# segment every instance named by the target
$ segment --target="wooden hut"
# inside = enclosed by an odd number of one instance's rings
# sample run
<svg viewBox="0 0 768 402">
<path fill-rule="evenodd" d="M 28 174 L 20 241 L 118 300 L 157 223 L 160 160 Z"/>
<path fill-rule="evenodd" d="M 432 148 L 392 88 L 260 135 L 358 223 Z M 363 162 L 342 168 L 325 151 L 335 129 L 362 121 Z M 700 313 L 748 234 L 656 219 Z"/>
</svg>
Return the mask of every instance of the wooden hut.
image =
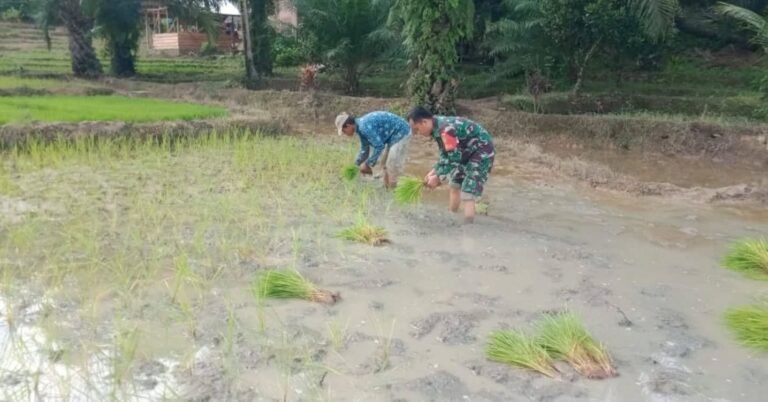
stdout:
<svg viewBox="0 0 768 402">
<path fill-rule="evenodd" d="M 200 52 L 204 45 L 209 42 L 209 36 L 202 28 L 191 22 L 182 20 L 170 13 L 168 8 L 162 0 L 145 1 L 144 6 L 146 45 L 150 51 L 172 55 L 194 54 Z M 216 19 L 218 27 L 215 37 L 214 47 L 221 51 L 236 51 L 242 49 L 241 26 L 241 21 L 239 9 L 230 2 L 225 2 L 216 13 Z"/>
</svg>

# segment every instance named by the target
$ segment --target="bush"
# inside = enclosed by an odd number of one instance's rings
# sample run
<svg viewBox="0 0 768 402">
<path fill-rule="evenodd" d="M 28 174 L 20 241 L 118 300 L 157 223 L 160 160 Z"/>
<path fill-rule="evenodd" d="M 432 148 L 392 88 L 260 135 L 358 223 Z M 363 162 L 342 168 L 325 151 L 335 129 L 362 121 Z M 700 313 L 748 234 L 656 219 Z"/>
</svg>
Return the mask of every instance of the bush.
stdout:
<svg viewBox="0 0 768 402">
<path fill-rule="evenodd" d="M 20 22 L 23 16 L 21 10 L 12 7 L 0 13 L 0 21 L 13 22 Z"/>
<path fill-rule="evenodd" d="M 300 40 L 296 36 L 288 34 L 281 33 L 276 36 L 273 45 L 273 58 L 275 61 L 275 65 L 279 67 L 292 67 L 302 64 L 305 60 L 304 54 Z"/>
</svg>

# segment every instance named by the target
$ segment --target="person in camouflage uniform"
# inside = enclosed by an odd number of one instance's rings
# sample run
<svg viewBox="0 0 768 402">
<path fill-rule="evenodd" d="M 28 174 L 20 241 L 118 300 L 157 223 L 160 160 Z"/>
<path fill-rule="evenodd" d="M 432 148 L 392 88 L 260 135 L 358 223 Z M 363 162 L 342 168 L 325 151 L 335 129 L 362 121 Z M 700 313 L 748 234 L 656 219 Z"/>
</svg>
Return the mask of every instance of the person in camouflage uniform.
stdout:
<svg viewBox="0 0 768 402">
<path fill-rule="evenodd" d="M 476 200 L 483 194 L 484 186 L 488 179 L 493 167 L 495 156 L 495 149 L 491 135 L 480 125 L 468 119 L 460 117 L 435 116 L 422 107 L 415 107 L 407 117 L 414 133 L 435 139 L 440 151 L 440 158 L 433 168 L 425 177 L 425 185 L 429 188 L 435 188 L 445 181 L 449 181 L 451 187 L 449 205 L 450 209 L 454 212 L 458 210 L 460 202 L 464 202 L 465 222 L 470 223 L 474 222 L 476 207 Z"/>
</svg>

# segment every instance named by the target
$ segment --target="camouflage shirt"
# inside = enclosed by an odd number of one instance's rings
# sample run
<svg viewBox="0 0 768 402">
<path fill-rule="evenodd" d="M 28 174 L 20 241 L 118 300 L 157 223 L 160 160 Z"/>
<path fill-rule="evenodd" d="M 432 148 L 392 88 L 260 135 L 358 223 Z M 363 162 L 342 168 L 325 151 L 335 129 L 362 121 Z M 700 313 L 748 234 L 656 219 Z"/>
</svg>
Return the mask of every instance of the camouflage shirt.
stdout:
<svg viewBox="0 0 768 402">
<path fill-rule="evenodd" d="M 457 168 L 467 165 L 471 159 L 485 158 L 494 158 L 494 149 L 492 137 L 482 126 L 468 119 L 459 117 L 435 116 L 434 129 L 432 135 L 440 149 L 440 158 L 434 167 L 437 175 L 441 177 L 448 176 Z"/>
</svg>

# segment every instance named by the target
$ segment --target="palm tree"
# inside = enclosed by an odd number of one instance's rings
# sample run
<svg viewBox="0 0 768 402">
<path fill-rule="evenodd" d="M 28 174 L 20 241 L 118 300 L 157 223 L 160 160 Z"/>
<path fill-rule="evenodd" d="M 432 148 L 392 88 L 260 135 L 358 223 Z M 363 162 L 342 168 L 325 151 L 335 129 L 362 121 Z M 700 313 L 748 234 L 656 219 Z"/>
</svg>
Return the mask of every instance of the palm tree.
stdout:
<svg viewBox="0 0 768 402">
<path fill-rule="evenodd" d="M 97 78 L 103 73 L 102 68 L 92 44 L 92 31 L 94 24 L 93 18 L 84 13 L 79 0 L 38 0 L 35 5 L 37 10 L 37 18 L 43 30 L 46 42 L 50 50 L 51 42 L 49 31 L 50 27 L 57 22 L 63 23 L 67 28 L 69 40 L 69 49 L 71 56 L 71 64 L 72 72 L 76 77 L 87 78 Z"/>
<path fill-rule="evenodd" d="M 296 5 L 301 16 L 300 33 L 312 39 L 312 58 L 319 58 L 331 68 L 341 70 L 348 93 L 358 93 L 360 89 L 360 77 L 377 62 L 392 54 L 393 50 L 397 48 L 397 38 L 386 26 L 391 4 L 389 0 L 303 0 Z"/>
<path fill-rule="evenodd" d="M 746 29 L 753 33 L 752 42 L 760 46 L 768 52 L 768 19 L 751 10 L 732 4 L 721 2 L 716 5 L 715 10 L 721 15 L 735 19 Z"/>
</svg>

